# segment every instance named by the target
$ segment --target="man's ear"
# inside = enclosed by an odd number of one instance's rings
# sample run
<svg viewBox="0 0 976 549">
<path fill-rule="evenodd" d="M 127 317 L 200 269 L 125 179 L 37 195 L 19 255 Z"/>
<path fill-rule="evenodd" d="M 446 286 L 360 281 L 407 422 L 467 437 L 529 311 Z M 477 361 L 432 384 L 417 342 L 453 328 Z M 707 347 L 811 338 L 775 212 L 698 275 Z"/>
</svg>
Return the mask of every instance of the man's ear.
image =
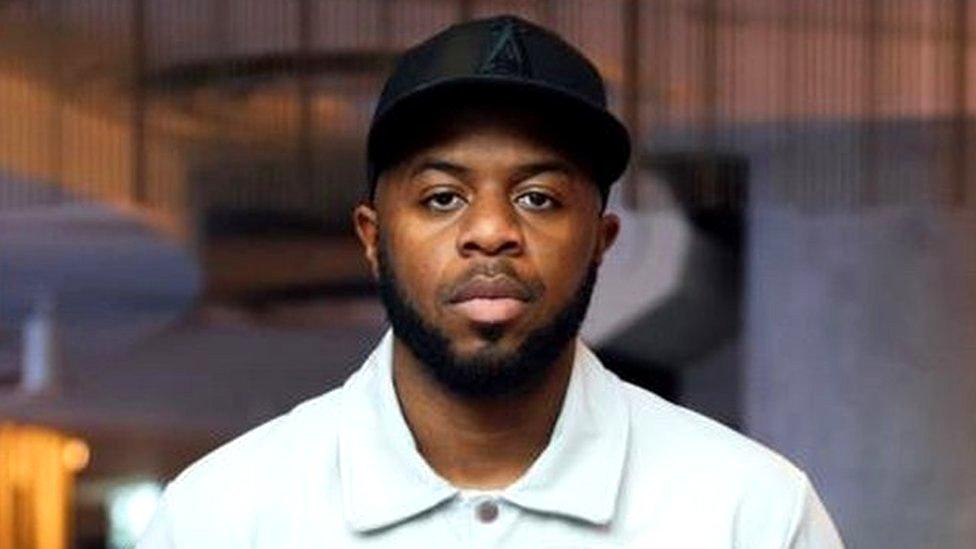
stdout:
<svg viewBox="0 0 976 549">
<path fill-rule="evenodd" d="M 594 261 L 598 264 L 602 263 L 603 257 L 606 251 L 613 245 L 616 240 L 620 230 L 620 219 L 615 213 L 606 213 L 601 216 L 598 229 L 599 233 L 597 238 L 596 249 L 594 253 Z"/>
<path fill-rule="evenodd" d="M 364 201 L 357 205 L 353 212 L 353 222 L 356 233 L 363 247 L 364 256 L 369 265 L 371 271 L 375 279 L 379 277 L 379 268 L 377 259 L 379 242 L 379 232 L 377 210 L 370 204 Z"/>
</svg>

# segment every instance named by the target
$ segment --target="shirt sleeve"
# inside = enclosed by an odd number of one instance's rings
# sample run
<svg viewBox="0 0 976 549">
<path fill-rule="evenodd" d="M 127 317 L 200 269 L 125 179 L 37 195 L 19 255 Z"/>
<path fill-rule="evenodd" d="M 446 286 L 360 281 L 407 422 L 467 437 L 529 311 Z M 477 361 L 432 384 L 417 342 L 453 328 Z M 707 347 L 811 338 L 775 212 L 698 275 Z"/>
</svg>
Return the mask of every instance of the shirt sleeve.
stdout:
<svg viewBox="0 0 976 549">
<path fill-rule="evenodd" d="M 797 515 L 795 519 L 793 531 L 788 542 L 784 547 L 788 549 L 844 549 L 844 544 L 837 530 L 818 495 L 808 479 L 804 478 L 803 488 L 800 503 L 797 507 Z"/>
</svg>

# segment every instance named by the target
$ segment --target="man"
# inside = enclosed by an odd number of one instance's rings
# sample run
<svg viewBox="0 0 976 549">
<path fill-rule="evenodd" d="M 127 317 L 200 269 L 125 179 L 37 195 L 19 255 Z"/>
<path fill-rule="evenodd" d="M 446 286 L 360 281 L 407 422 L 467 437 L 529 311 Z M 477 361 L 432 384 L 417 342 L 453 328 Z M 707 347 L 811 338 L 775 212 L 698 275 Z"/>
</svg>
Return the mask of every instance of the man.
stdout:
<svg viewBox="0 0 976 549">
<path fill-rule="evenodd" d="M 456 25 L 405 53 L 383 90 L 368 138 L 370 197 L 354 211 L 354 222 L 393 328 L 347 383 L 242 436 L 198 462 L 171 483 L 141 547 L 488 547 L 838 548 L 842 543 L 807 477 L 784 459 L 720 425 L 617 379 L 577 337 L 602 259 L 618 234 L 619 218 L 605 211 L 608 189 L 626 167 L 631 145 L 624 127 L 606 110 L 602 79 L 582 55 L 551 32 L 508 15 Z"/>
</svg>

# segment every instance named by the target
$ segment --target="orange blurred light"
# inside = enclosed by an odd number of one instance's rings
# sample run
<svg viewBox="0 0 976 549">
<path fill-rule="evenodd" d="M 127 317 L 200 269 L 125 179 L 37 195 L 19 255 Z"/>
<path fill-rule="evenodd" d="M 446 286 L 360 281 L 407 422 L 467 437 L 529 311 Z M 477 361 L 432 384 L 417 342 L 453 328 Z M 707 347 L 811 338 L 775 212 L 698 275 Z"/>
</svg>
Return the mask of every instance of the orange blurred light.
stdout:
<svg viewBox="0 0 976 549">
<path fill-rule="evenodd" d="M 90 448 L 86 442 L 77 438 L 72 438 L 65 442 L 62 449 L 62 459 L 65 467 L 71 472 L 76 473 L 82 470 L 88 465 L 90 458 Z"/>
</svg>

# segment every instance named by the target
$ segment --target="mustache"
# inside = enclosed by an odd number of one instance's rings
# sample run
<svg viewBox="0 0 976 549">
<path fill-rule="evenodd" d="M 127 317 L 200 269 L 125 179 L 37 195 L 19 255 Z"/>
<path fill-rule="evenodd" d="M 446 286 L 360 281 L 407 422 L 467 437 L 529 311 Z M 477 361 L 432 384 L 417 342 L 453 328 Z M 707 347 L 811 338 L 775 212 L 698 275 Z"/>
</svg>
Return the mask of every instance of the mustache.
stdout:
<svg viewBox="0 0 976 549">
<path fill-rule="evenodd" d="M 486 262 L 476 263 L 469 268 L 455 281 L 449 284 L 439 292 L 442 302 L 454 302 L 468 288 L 475 283 L 488 279 L 494 281 L 499 281 L 518 289 L 519 296 L 526 301 L 534 301 L 540 298 L 545 291 L 545 285 L 539 280 L 523 280 L 508 260 L 497 260 Z"/>
</svg>

